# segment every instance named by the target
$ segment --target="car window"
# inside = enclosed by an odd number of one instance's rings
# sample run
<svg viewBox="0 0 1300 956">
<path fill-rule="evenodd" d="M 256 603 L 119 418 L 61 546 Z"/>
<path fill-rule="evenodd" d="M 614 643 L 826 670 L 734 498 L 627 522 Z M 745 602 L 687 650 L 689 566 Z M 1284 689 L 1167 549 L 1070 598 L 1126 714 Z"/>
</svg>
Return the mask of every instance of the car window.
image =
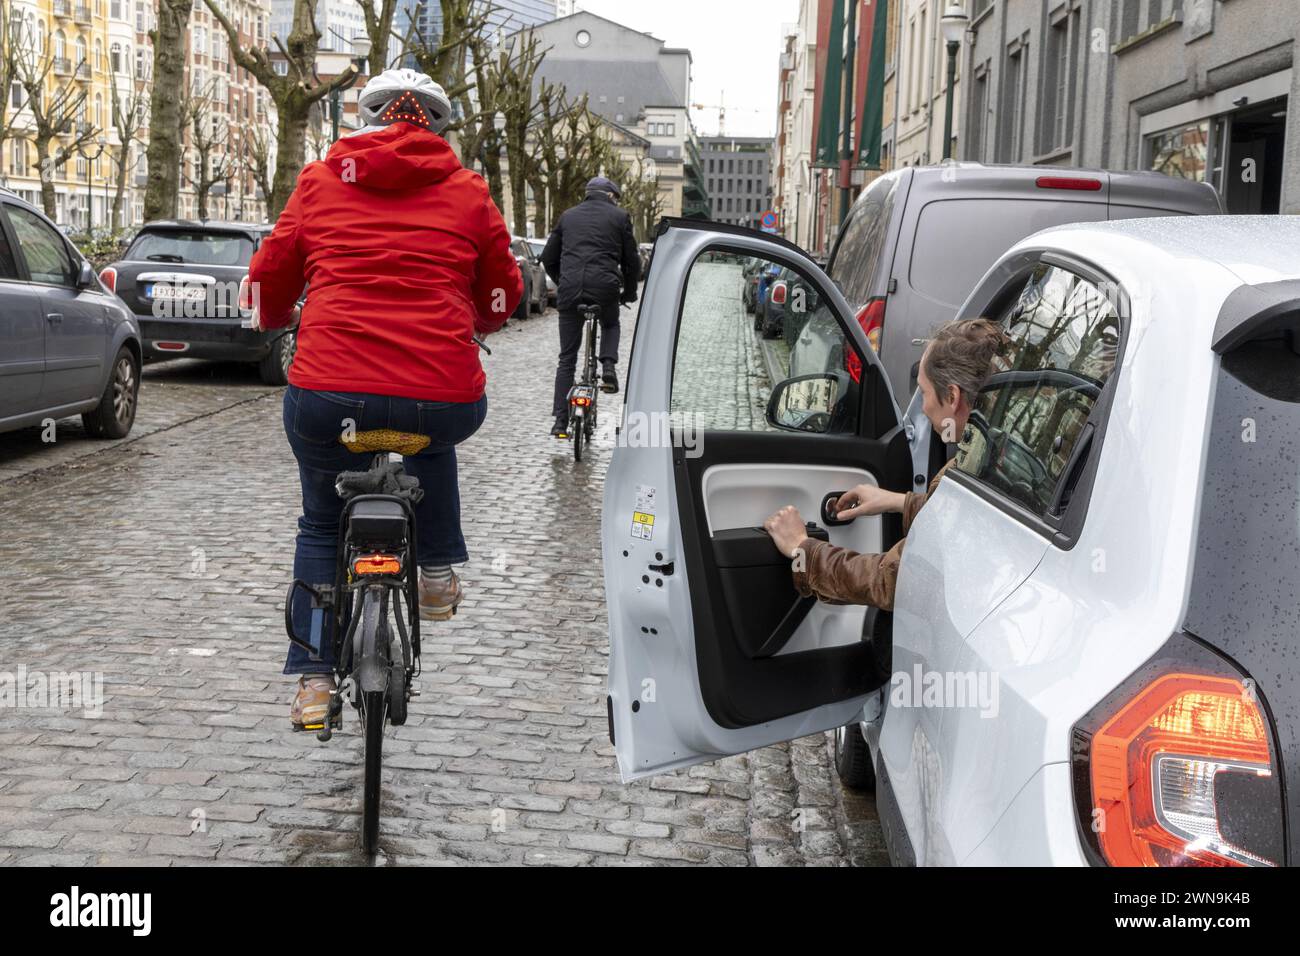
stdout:
<svg viewBox="0 0 1300 956">
<path fill-rule="evenodd" d="M 937 303 L 956 309 L 962 304 L 978 282 L 998 258 L 1020 240 L 1042 229 L 1070 222 L 1103 221 L 1108 217 L 1106 204 L 1063 201 L 961 199 L 933 201 L 924 206 L 918 219 L 909 271 L 909 283 L 913 290 Z"/>
<path fill-rule="evenodd" d="M 1121 328 L 1118 313 L 1108 296 L 1091 282 L 1063 268 L 1040 263 L 1024 281 L 1018 298 L 999 317 L 1008 339 L 1007 357 L 978 397 L 956 459 L 956 466 L 1042 517 L 1050 514 L 1067 468 L 1093 408 L 1114 371 L 1119 353 Z"/>
<path fill-rule="evenodd" d="M 0 223 L 0 279 L 18 279 L 18 271 L 14 251 L 11 247 L 6 232 Z"/>
<path fill-rule="evenodd" d="M 837 284 L 851 305 L 858 309 L 872 298 L 876 282 L 886 267 L 883 258 L 899 180 L 896 176 L 876 179 L 855 204 L 840 242 L 829 265 L 828 274 Z"/>
<path fill-rule="evenodd" d="M 670 411 L 675 421 L 703 429 L 734 431 L 801 431 L 821 433 L 844 433 L 857 431 L 860 360 L 840 324 L 812 281 L 783 263 L 767 260 L 755 261 L 741 254 L 708 250 L 692 265 L 684 297 L 675 357 Z M 769 422 L 766 412 L 774 389 L 783 387 L 786 396 L 784 430 Z M 759 276 L 768 286 L 760 295 L 751 280 Z"/>
<path fill-rule="evenodd" d="M 253 256 L 253 242 L 245 236 L 231 233 L 175 230 L 149 230 L 141 233 L 132 244 L 126 255 L 129 260 L 224 266 L 247 266 Z"/>
<path fill-rule="evenodd" d="M 7 212 L 19 245 L 26 260 L 30 279 L 35 282 L 57 285 L 74 286 L 77 276 L 77 268 L 64 240 L 55 229 L 33 212 L 16 206 L 7 206 Z"/>
</svg>

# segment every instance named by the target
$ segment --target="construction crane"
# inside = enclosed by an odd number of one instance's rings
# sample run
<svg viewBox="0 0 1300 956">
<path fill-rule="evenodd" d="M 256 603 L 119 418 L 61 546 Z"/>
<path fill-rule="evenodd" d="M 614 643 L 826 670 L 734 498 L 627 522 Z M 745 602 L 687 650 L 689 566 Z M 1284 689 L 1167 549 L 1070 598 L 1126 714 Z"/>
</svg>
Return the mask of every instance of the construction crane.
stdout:
<svg viewBox="0 0 1300 956">
<path fill-rule="evenodd" d="M 728 108 L 725 103 L 725 89 L 720 94 L 721 103 L 717 104 L 693 103 L 692 108 L 700 110 L 716 110 L 718 114 L 718 137 L 726 137 L 725 125 Z M 743 108 L 738 110 L 732 108 L 732 112 L 759 114 L 764 111 L 754 108 Z"/>
</svg>

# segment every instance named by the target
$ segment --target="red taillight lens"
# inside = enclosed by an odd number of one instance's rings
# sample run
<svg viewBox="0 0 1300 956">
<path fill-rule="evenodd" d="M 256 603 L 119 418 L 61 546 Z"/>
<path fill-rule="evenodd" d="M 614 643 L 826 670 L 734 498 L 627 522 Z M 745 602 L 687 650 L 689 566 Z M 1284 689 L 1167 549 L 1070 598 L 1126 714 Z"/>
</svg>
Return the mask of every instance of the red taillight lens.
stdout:
<svg viewBox="0 0 1300 956">
<path fill-rule="evenodd" d="M 1103 183 L 1097 179 L 1077 177 L 1056 177 L 1044 176 L 1036 179 L 1037 188 L 1050 189 L 1086 191 L 1098 191 L 1102 189 Z"/>
<path fill-rule="evenodd" d="M 110 292 L 115 293 L 116 289 L 117 272 L 116 269 L 110 266 L 105 268 L 100 272 L 99 277 L 101 281 Z"/>
<path fill-rule="evenodd" d="M 772 286 L 771 293 L 771 302 L 776 305 L 784 305 L 787 300 L 787 283 L 783 281 L 779 281 Z"/>
<path fill-rule="evenodd" d="M 869 343 L 875 352 L 879 354 L 885 316 L 885 298 L 876 298 L 869 301 L 858 313 L 857 320 L 865 333 Z"/>
<path fill-rule="evenodd" d="M 355 576 L 384 576 L 401 574 L 402 564 L 398 557 L 389 555 L 374 554 L 360 557 L 354 560 L 352 567 Z"/>
<path fill-rule="evenodd" d="M 246 274 L 241 280 L 238 295 L 238 305 L 241 310 L 250 311 L 254 306 L 252 294 L 252 287 L 248 276 Z"/>
<path fill-rule="evenodd" d="M 1269 725 L 1255 696 L 1239 678 L 1177 671 L 1160 675 L 1137 688 L 1089 736 L 1076 734 L 1076 759 L 1085 759 L 1091 799 L 1086 818 L 1106 863 L 1116 866 L 1222 866 L 1277 865 L 1257 847 L 1245 847 L 1233 842 L 1238 820 L 1247 815 L 1257 820 L 1269 802 L 1267 788 L 1276 784 L 1276 769 L 1270 756 Z M 1251 782 L 1259 781 L 1266 789 L 1265 800 Z M 1076 786 L 1084 785 L 1083 777 L 1076 777 Z"/>
</svg>

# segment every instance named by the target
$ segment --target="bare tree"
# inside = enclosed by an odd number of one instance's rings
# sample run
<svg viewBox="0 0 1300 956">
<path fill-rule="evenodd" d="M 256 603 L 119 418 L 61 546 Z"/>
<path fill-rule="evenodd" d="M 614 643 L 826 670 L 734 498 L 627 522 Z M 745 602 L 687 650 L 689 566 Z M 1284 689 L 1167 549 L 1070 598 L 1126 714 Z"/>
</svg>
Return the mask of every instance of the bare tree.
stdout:
<svg viewBox="0 0 1300 956">
<path fill-rule="evenodd" d="M 25 30 L 21 11 L 9 0 L 0 0 L 0 168 L 3 167 L 4 143 L 14 135 L 14 124 L 26 103 L 26 93 L 20 82 L 20 51 L 23 47 Z M 11 106 L 11 91 L 16 85 L 22 91 L 19 103 Z"/>
<path fill-rule="evenodd" d="M 241 143 L 241 161 L 245 169 L 251 174 L 255 184 L 262 192 L 264 201 L 271 196 L 273 171 L 272 164 L 272 140 L 266 129 L 258 124 L 246 132 Z"/>
<path fill-rule="evenodd" d="M 401 38 L 396 36 L 393 25 L 397 9 L 397 0 L 357 0 L 361 8 L 367 35 L 371 43 L 366 72 L 368 76 L 376 76 L 389 67 L 387 55 L 390 40 Z"/>
<path fill-rule="evenodd" d="M 45 44 L 24 28 L 22 42 L 15 48 L 18 81 L 24 90 L 32 119 L 31 138 L 36 151 L 40 173 L 42 205 L 46 214 L 53 219 L 57 214 L 54 175 L 80 147 L 94 139 L 99 130 L 90 123 L 86 113 L 87 95 L 70 80 L 86 65 L 84 58 L 76 64 L 55 57 L 47 35 Z M 70 78 L 60 83 L 57 77 L 65 75 Z M 55 139 L 63 141 L 56 146 Z M 56 78 L 51 85 L 50 76 Z"/>
<path fill-rule="evenodd" d="M 638 242 L 648 242 L 665 210 L 666 202 L 660 191 L 660 180 L 658 176 L 649 177 L 646 173 L 646 163 L 639 158 L 634 164 L 620 162 L 605 174 L 618 185 L 622 193 L 620 204 L 631 216 Z"/>
<path fill-rule="evenodd" d="M 187 163 L 182 163 L 182 176 L 196 192 L 198 219 L 209 219 L 208 198 L 214 186 L 227 180 L 234 170 L 234 164 L 230 149 L 230 126 L 214 111 L 217 80 L 214 76 L 202 89 L 188 91 L 182 99 L 182 115 L 190 136 L 190 148 L 195 152 L 194 174 L 189 176 Z"/>
<path fill-rule="evenodd" d="M 267 197 L 269 219 L 276 218 L 287 202 L 306 159 L 307 131 L 313 107 L 336 89 L 343 89 L 355 81 L 357 69 L 352 63 L 340 74 L 325 82 L 316 76 L 316 57 L 321 36 L 315 22 L 318 0 L 294 0 L 293 25 L 287 38 L 273 37 L 288 67 L 283 75 L 275 70 L 268 48 L 242 45 L 237 27 L 221 9 L 216 0 L 203 0 L 227 34 L 231 55 L 236 63 L 250 73 L 267 91 L 277 110 L 277 153 L 271 193 Z"/>
<path fill-rule="evenodd" d="M 517 35 L 511 45 L 499 52 L 496 61 L 497 106 L 503 119 L 503 138 L 509 170 L 514 232 L 519 236 L 527 233 L 527 193 L 532 165 L 537 162 L 538 154 L 534 147 L 538 125 L 544 115 L 544 108 L 535 89 L 537 74 L 546 54 L 534 32 L 530 29 Z"/>
<path fill-rule="evenodd" d="M 115 80 L 110 83 L 111 109 L 111 120 L 118 137 L 119 144 L 114 159 L 116 170 L 116 182 L 111 219 L 113 233 L 120 231 L 124 224 L 123 203 L 126 188 L 131 171 L 131 145 L 139 139 L 145 116 L 146 94 L 144 85 L 132 79 L 129 96 L 124 99 L 121 95 Z"/>
<path fill-rule="evenodd" d="M 144 214 L 146 221 L 174 217 L 177 211 L 180 185 L 184 121 L 177 92 L 185 88 L 186 39 L 192 6 L 191 0 L 157 0 L 157 25 L 148 32 L 153 45 L 152 86 L 147 154 L 148 182 L 146 190 Z"/>
</svg>

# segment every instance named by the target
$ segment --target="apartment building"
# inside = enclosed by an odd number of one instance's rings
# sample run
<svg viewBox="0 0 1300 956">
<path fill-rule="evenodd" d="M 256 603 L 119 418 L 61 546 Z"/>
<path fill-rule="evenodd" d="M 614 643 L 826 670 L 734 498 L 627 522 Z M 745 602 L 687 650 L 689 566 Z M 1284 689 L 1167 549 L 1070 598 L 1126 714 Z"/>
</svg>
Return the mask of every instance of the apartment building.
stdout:
<svg viewBox="0 0 1300 956">
<path fill-rule="evenodd" d="M 1213 184 L 1231 213 L 1300 213 L 1300 65 L 1295 62 L 1300 29 L 1300 3 L 1249 0 L 972 0 L 972 19 L 964 66 L 972 82 L 964 112 L 968 133 L 958 155 L 965 159 L 1150 170 Z"/>
<path fill-rule="evenodd" d="M 772 157 L 774 142 L 771 137 L 704 137 L 701 141 L 701 157 L 712 208 L 712 218 L 718 222 L 758 229 L 763 213 L 771 209 L 774 196 L 771 175 Z"/>
<path fill-rule="evenodd" d="M 893 127 L 890 131 L 891 151 L 890 168 L 937 163 L 943 159 L 948 54 L 939 23 L 952 0 L 894 0 L 897 17 L 892 37 L 894 45 L 893 64 Z M 961 59 L 959 55 L 956 81 L 953 90 L 954 102 L 953 143 L 961 139 Z"/>
</svg>

